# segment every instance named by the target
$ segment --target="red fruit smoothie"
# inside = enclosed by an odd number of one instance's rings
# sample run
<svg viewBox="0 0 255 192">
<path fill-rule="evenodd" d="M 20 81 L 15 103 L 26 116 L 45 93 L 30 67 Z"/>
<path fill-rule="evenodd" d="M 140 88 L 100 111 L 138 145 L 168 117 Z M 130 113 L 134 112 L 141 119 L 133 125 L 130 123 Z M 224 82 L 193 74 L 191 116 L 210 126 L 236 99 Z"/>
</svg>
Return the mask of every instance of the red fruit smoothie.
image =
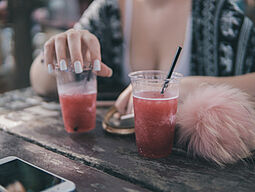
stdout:
<svg viewBox="0 0 255 192">
<path fill-rule="evenodd" d="M 148 91 L 150 92 L 141 92 L 133 96 L 134 102 L 135 123 L 136 145 L 140 154 L 146 157 L 153 158 L 160 158 L 168 156 L 172 150 L 173 141 L 174 137 L 175 117 L 177 110 L 178 97 L 172 97 L 170 93 L 165 93 L 162 95 L 158 92 Z"/>
<path fill-rule="evenodd" d="M 63 94 L 59 96 L 62 110 L 62 114 L 66 131 L 70 133 L 79 132 L 85 132 L 91 130 L 95 127 L 96 117 L 96 93 L 89 94 L 88 93 L 84 94 L 79 94 L 67 95 Z"/>
</svg>

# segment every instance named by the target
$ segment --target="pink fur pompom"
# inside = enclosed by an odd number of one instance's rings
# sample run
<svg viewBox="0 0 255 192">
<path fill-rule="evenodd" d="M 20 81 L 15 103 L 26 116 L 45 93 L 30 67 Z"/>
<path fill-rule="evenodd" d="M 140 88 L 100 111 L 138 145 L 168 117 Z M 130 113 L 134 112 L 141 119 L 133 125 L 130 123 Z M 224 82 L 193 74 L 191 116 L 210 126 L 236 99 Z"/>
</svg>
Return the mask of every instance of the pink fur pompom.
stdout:
<svg viewBox="0 0 255 192">
<path fill-rule="evenodd" d="M 216 86 L 202 86 L 191 93 L 186 97 L 183 103 L 179 105 L 177 120 L 177 124 L 179 124 L 178 137 L 177 144 L 182 145 L 187 145 L 187 151 L 192 154 L 205 158 L 205 159 L 213 161 L 221 166 L 227 163 L 233 163 L 243 158 L 249 157 L 251 155 L 251 151 L 255 149 L 255 114 L 254 105 L 247 94 L 238 89 L 230 87 L 226 85 L 220 85 Z"/>
</svg>

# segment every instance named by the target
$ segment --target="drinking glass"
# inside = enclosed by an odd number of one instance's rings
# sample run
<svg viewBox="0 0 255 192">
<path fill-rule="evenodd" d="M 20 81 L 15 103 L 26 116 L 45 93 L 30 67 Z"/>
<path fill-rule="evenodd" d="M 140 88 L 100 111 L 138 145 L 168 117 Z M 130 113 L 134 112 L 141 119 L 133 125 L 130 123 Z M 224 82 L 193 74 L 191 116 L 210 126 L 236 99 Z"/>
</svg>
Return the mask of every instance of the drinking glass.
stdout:
<svg viewBox="0 0 255 192">
<path fill-rule="evenodd" d="M 96 107 L 97 87 L 97 83 L 96 74 L 91 70 L 86 70 L 79 74 L 77 74 L 72 71 L 61 71 L 57 70 L 57 85 L 62 114 L 66 131 L 70 133 L 79 132 L 86 132 L 90 130 L 94 129 L 96 120 Z"/>
<path fill-rule="evenodd" d="M 140 154 L 146 157 L 153 158 L 160 158 L 168 156 L 171 152 L 173 143 L 177 108 L 179 92 L 179 81 L 182 76 L 180 73 L 173 73 L 171 79 L 166 79 L 167 73 L 161 71 L 153 70 L 148 71 L 142 71 L 134 72 L 129 74 L 131 81 L 133 93 L 134 112 L 135 118 L 135 129 L 136 143 L 138 150 Z M 165 90 L 163 94 L 160 94 L 165 81 L 168 81 L 168 85 Z"/>
</svg>

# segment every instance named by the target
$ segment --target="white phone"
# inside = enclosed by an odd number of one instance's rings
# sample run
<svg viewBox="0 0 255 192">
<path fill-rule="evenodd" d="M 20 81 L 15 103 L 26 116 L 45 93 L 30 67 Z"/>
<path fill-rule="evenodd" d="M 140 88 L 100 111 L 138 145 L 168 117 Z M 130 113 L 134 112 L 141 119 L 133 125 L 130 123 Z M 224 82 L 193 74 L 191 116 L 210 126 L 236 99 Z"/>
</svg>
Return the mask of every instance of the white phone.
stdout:
<svg viewBox="0 0 255 192">
<path fill-rule="evenodd" d="M 14 186 L 12 185 L 19 185 L 19 187 L 23 189 L 24 192 L 39 192 L 37 191 L 44 192 L 68 192 L 75 191 L 75 184 L 72 182 L 54 174 L 47 171 L 23 160 L 17 157 L 11 156 L 0 159 L 0 192 L 5 192 L 9 188 Z"/>
</svg>

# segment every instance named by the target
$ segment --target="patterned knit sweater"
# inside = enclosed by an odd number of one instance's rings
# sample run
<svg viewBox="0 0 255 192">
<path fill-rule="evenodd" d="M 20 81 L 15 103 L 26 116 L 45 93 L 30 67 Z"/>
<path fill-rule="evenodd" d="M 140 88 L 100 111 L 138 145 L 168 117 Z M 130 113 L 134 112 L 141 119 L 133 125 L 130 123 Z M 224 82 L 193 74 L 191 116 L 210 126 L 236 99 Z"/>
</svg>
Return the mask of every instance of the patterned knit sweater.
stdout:
<svg viewBox="0 0 255 192">
<path fill-rule="evenodd" d="M 251 20 L 245 16 L 243 12 L 230 0 L 193 0 L 192 7 L 192 26 L 191 65 L 191 75 L 220 76 L 230 76 L 239 75 L 255 71 L 255 27 Z M 115 93 L 110 97 L 115 97 L 128 85 L 121 81 L 121 76 L 124 74 L 122 65 L 123 63 L 123 49 L 124 43 L 121 22 L 121 18 L 118 0 L 95 0 L 84 13 L 80 20 L 75 26 L 75 28 L 86 29 L 97 36 L 101 45 L 102 60 L 113 69 L 114 73 L 113 78 L 98 78 L 99 92 L 108 92 Z"/>
</svg>

